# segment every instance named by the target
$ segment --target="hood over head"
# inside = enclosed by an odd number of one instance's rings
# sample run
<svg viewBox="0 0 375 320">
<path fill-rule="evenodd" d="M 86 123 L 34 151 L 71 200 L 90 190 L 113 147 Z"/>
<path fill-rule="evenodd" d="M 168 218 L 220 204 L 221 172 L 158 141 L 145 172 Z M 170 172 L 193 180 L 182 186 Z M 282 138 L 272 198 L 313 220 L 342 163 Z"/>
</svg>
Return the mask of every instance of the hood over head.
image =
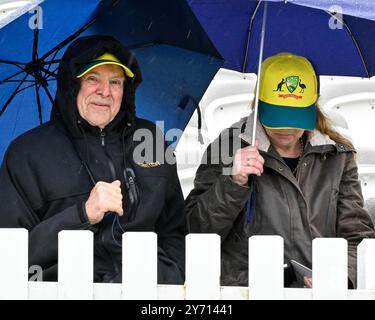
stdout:
<svg viewBox="0 0 375 320">
<path fill-rule="evenodd" d="M 126 77 L 124 92 L 120 111 L 107 127 L 110 129 L 121 127 L 128 123 L 133 124 L 135 117 L 135 93 L 136 89 L 141 82 L 142 78 L 138 63 L 133 53 L 127 49 L 116 39 L 110 36 L 98 35 L 81 37 L 70 44 L 63 56 L 58 69 L 57 78 L 57 89 L 51 115 L 51 120 L 62 120 L 72 135 L 77 136 L 81 135 L 78 125 L 78 121 L 82 119 L 77 109 L 76 100 L 80 87 L 80 79 L 77 78 L 78 71 L 98 57 L 106 53 L 110 53 L 117 57 L 119 61 L 130 69 L 136 75 L 132 78 Z"/>
</svg>

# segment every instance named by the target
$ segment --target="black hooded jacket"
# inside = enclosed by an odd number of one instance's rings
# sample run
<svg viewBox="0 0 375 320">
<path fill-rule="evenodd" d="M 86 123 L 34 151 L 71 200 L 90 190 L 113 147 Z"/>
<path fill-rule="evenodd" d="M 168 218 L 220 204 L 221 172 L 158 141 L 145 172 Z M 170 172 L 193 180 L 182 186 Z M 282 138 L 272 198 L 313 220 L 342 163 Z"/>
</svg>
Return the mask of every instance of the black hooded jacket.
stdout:
<svg viewBox="0 0 375 320">
<path fill-rule="evenodd" d="M 114 38 L 106 36 L 89 36 L 78 39 L 69 46 L 63 57 L 58 70 L 57 91 L 50 121 L 24 134 L 13 141 L 6 152 L 0 173 L 0 228 L 22 227 L 29 230 L 29 265 L 39 265 L 43 268 L 43 280 L 56 281 L 57 273 L 58 232 L 62 230 L 92 230 L 94 234 L 94 282 L 121 282 L 121 233 L 128 231 L 153 231 L 158 234 L 158 283 L 182 283 L 184 276 L 184 239 L 186 232 L 183 198 L 175 165 L 165 161 L 165 154 L 159 150 L 167 147 L 162 134 L 152 122 L 135 117 L 135 91 L 142 79 L 136 58 Z M 110 52 L 135 73 L 134 79 L 126 79 L 121 109 L 114 119 L 103 130 L 92 126 L 80 117 L 75 104 L 80 85 L 75 76 L 80 68 L 105 52 Z M 101 222 L 95 225 L 89 224 L 84 205 L 95 183 L 99 181 L 110 182 L 120 179 L 123 197 L 124 215 L 119 217 L 114 213 L 107 213 Z M 148 157 L 146 163 L 134 157 L 134 151 L 144 143 Z M 138 138 L 140 130 L 146 130 L 153 139 L 147 144 Z"/>
</svg>

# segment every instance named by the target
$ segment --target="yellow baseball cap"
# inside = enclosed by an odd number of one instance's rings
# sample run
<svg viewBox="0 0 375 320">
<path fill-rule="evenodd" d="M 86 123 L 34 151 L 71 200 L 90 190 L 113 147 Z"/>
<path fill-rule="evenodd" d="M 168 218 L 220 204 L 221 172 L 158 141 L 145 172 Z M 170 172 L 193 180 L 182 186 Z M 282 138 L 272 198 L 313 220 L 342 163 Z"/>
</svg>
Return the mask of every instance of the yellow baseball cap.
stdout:
<svg viewBox="0 0 375 320">
<path fill-rule="evenodd" d="M 261 69 L 261 74 L 259 84 L 259 114 L 260 122 L 266 127 L 272 129 L 280 129 L 297 128 L 301 129 L 312 130 L 316 128 L 316 103 L 318 99 L 318 83 L 316 74 L 312 65 L 305 57 L 300 56 L 289 53 L 281 53 L 270 57 L 263 61 Z"/>
<path fill-rule="evenodd" d="M 120 60 L 116 58 L 113 54 L 109 53 L 105 53 L 92 61 L 79 70 L 78 75 L 75 77 L 79 78 L 81 77 L 96 67 L 107 64 L 117 65 L 123 68 L 127 77 L 133 78 L 134 77 L 134 73 L 126 66 L 120 62 Z"/>
</svg>

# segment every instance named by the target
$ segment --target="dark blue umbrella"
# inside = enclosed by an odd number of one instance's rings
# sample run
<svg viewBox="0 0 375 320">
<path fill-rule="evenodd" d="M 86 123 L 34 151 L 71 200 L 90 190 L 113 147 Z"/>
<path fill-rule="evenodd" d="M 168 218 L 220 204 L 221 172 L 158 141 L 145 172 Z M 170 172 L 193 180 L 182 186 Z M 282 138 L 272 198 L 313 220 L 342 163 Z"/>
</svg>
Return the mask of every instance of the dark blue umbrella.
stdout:
<svg viewBox="0 0 375 320">
<path fill-rule="evenodd" d="M 138 90 L 136 99 L 137 115 L 154 121 L 163 119 L 165 130 L 175 128 L 184 129 L 201 98 L 213 77 L 222 64 L 222 59 L 195 17 L 185 0 L 164 0 L 160 1 L 138 0 L 87 0 L 83 1 L 65 0 L 47 0 L 41 4 L 41 14 L 26 14 L 0 29 L 0 159 L 11 140 L 25 131 L 49 119 L 56 86 L 55 78 L 59 60 L 70 42 L 80 35 L 101 34 L 113 35 L 134 51 L 139 62 L 144 80 Z"/>
<path fill-rule="evenodd" d="M 323 75 L 339 75 L 369 77 L 375 75 L 375 42 L 373 38 L 375 31 L 375 0 L 367 0 L 354 1 L 350 0 L 287 0 L 269 0 L 263 57 L 264 59 L 279 52 L 291 52 L 307 57 L 314 65 L 318 74 Z M 245 72 L 257 72 L 258 68 L 259 50 L 263 11 L 265 1 L 249 0 L 189 0 L 189 4 L 219 51 L 225 60 L 224 68 Z M 332 14 L 327 9 L 342 9 L 342 13 Z"/>
</svg>

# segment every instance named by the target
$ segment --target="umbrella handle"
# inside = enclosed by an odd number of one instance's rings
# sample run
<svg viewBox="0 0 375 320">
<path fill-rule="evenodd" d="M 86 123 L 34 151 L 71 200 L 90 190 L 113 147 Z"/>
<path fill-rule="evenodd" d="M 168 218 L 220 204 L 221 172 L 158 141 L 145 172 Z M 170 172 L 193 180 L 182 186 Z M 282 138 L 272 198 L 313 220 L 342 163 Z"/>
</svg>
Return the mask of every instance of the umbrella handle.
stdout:
<svg viewBox="0 0 375 320">
<path fill-rule="evenodd" d="M 258 115 L 258 111 L 259 91 L 259 85 L 261 70 L 261 65 L 263 60 L 263 56 L 264 42 L 266 28 L 267 12 L 268 3 L 265 0 L 264 5 L 263 18 L 262 22 L 261 39 L 259 53 L 258 70 L 257 77 L 257 81 L 255 98 L 253 124 L 252 141 L 251 145 L 255 147 L 256 133 L 256 127 Z"/>
</svg>

